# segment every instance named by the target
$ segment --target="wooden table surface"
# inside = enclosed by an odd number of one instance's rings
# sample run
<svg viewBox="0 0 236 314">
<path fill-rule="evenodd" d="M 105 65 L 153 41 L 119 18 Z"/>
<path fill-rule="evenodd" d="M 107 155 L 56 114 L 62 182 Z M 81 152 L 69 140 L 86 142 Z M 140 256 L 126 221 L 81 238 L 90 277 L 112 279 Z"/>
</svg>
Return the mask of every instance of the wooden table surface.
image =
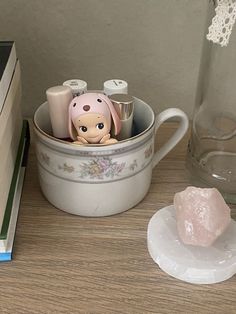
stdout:
<svg viewBox="0 0 236 314">
<path fill-rule="evenodd" d="M 174 194 L 184 189 L 190 184 L 185 167 L 185 157 L 188 135 L 162 160 L 154 170 L 151 187 L 145 198 L 135 208 L 114 216 L 102 218 L 87 218 L 70 215 L 50 205 L 41 193 L 38 180 L 33 140 L 31 144 L 15 240 L 13 261 L 0 264 L 0 313 L 32 313 L 176 313 L 236 313 L 236 276 L 222 283 L 211 285 L 195 285 L 186 283 L 171 277 L 162 271 L 151 259 L 147 250 L 146 237 L 148 223 L 153 214 L 159 209 L 172 203 Z M 176 128 L 175 123 L 168 123 L 160 129 L 158 139 L 160 145 Z M 236 206 L 231 206 L 234 218 L 236 211 Z"/>
</svg>

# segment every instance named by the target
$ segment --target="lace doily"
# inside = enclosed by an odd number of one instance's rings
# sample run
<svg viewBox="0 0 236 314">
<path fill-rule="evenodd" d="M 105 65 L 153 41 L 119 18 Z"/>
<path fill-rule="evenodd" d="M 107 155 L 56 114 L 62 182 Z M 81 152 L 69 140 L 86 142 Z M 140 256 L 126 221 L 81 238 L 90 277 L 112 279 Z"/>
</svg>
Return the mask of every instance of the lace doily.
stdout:
<svg viewBox="0 0 236 314">
<path fill-rule="evenodd" d="M 232 29 L 236 19 L 236 0 L 217 0 L 217 6 L 215 10 L 216 14 L 214 18 L 212 19 L 212 23 L 210 27 L 209 26 L 209 31 L 207 35 L 207 39 L 219 44 L 222 46 L 227 46 L 228 44 Z"/>
</svg>

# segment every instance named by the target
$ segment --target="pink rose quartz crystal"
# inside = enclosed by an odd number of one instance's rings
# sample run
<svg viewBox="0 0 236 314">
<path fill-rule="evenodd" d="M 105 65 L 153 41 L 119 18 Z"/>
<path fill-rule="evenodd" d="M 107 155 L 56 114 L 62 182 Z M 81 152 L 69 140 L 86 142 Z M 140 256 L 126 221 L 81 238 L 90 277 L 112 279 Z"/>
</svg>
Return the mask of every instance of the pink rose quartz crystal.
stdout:
<svg viewBox="0 0 236 314">
<path fill-rule="evenodd" d="M 207 247 L 211 246 L 214 242 L 225 230 L 231 221 L 230 210 L 219 191 L 214 188 L 197 188 L 192 186 L 187 188 L 183 191 L 175 194 L 174 199 L 174 205 L 176 212 L 177 229 L 180 237 L 183 243 L 198 246 Z"/>
</svg>

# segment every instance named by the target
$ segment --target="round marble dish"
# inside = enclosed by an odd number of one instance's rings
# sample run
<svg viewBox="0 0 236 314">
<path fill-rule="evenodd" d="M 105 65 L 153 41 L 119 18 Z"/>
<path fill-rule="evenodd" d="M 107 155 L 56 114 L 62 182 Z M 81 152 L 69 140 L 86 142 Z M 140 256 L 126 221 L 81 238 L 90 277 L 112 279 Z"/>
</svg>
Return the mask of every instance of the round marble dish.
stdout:
<svg viewBox="0 0 236 314">
<path fill-rule="evenodd" d="M 236 272 L 236 223 L 233 219 L 228 228 L 215 242 L 212 246 L 206 248 L 189 245 L 185 245 L 181 240 L 178 235 L 176 223 L 175 210 L 173 204 L 156 212 L 150 220 L 148 226 L 147 237 L 148 249 L 151 256 L 163 271 L 176 278 L 190 283 L 199 284 L 210 284 L 223 281 L 233 276 Z"/>
</svg>

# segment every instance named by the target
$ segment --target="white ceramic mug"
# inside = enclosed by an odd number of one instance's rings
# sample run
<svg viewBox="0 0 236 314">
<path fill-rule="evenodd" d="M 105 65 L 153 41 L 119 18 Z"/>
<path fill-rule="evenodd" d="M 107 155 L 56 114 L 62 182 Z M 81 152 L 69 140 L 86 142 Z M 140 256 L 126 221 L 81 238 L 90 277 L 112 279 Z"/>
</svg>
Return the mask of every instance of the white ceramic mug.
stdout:
<svg viewBox="0 0 236 314">
<path fill-rule="evenodd" d="M 152 174 L 152 170 L 158 163 L 183 137 L 188 127 L 188 118 L 184 112 L 176 108 L 167 109 L 156 116 L 150 106 L 141 100 L 134 97 L 134 120 L 136 127 L 136 134 L 132 138 L 109 145 L 94 144 L 78 145 L 54 138 L 52 134 L 47 102 L 41 105 L 37 110 L 34 116 L 34 128 L 36 136 L 36 151 L 40 186 L 45 197 L 56 207 L 70 213 L 78 215 L 96 217 L 113 215 L 127 210 L 133 207 L 143 199 L 149 190 Z M 155 135 L 160 125 L 167 119 L 177 117 L 180 121 L 178 129 L 172 136 L 158 151 L 154 153 L 154 147 Z"/>
</svg>

